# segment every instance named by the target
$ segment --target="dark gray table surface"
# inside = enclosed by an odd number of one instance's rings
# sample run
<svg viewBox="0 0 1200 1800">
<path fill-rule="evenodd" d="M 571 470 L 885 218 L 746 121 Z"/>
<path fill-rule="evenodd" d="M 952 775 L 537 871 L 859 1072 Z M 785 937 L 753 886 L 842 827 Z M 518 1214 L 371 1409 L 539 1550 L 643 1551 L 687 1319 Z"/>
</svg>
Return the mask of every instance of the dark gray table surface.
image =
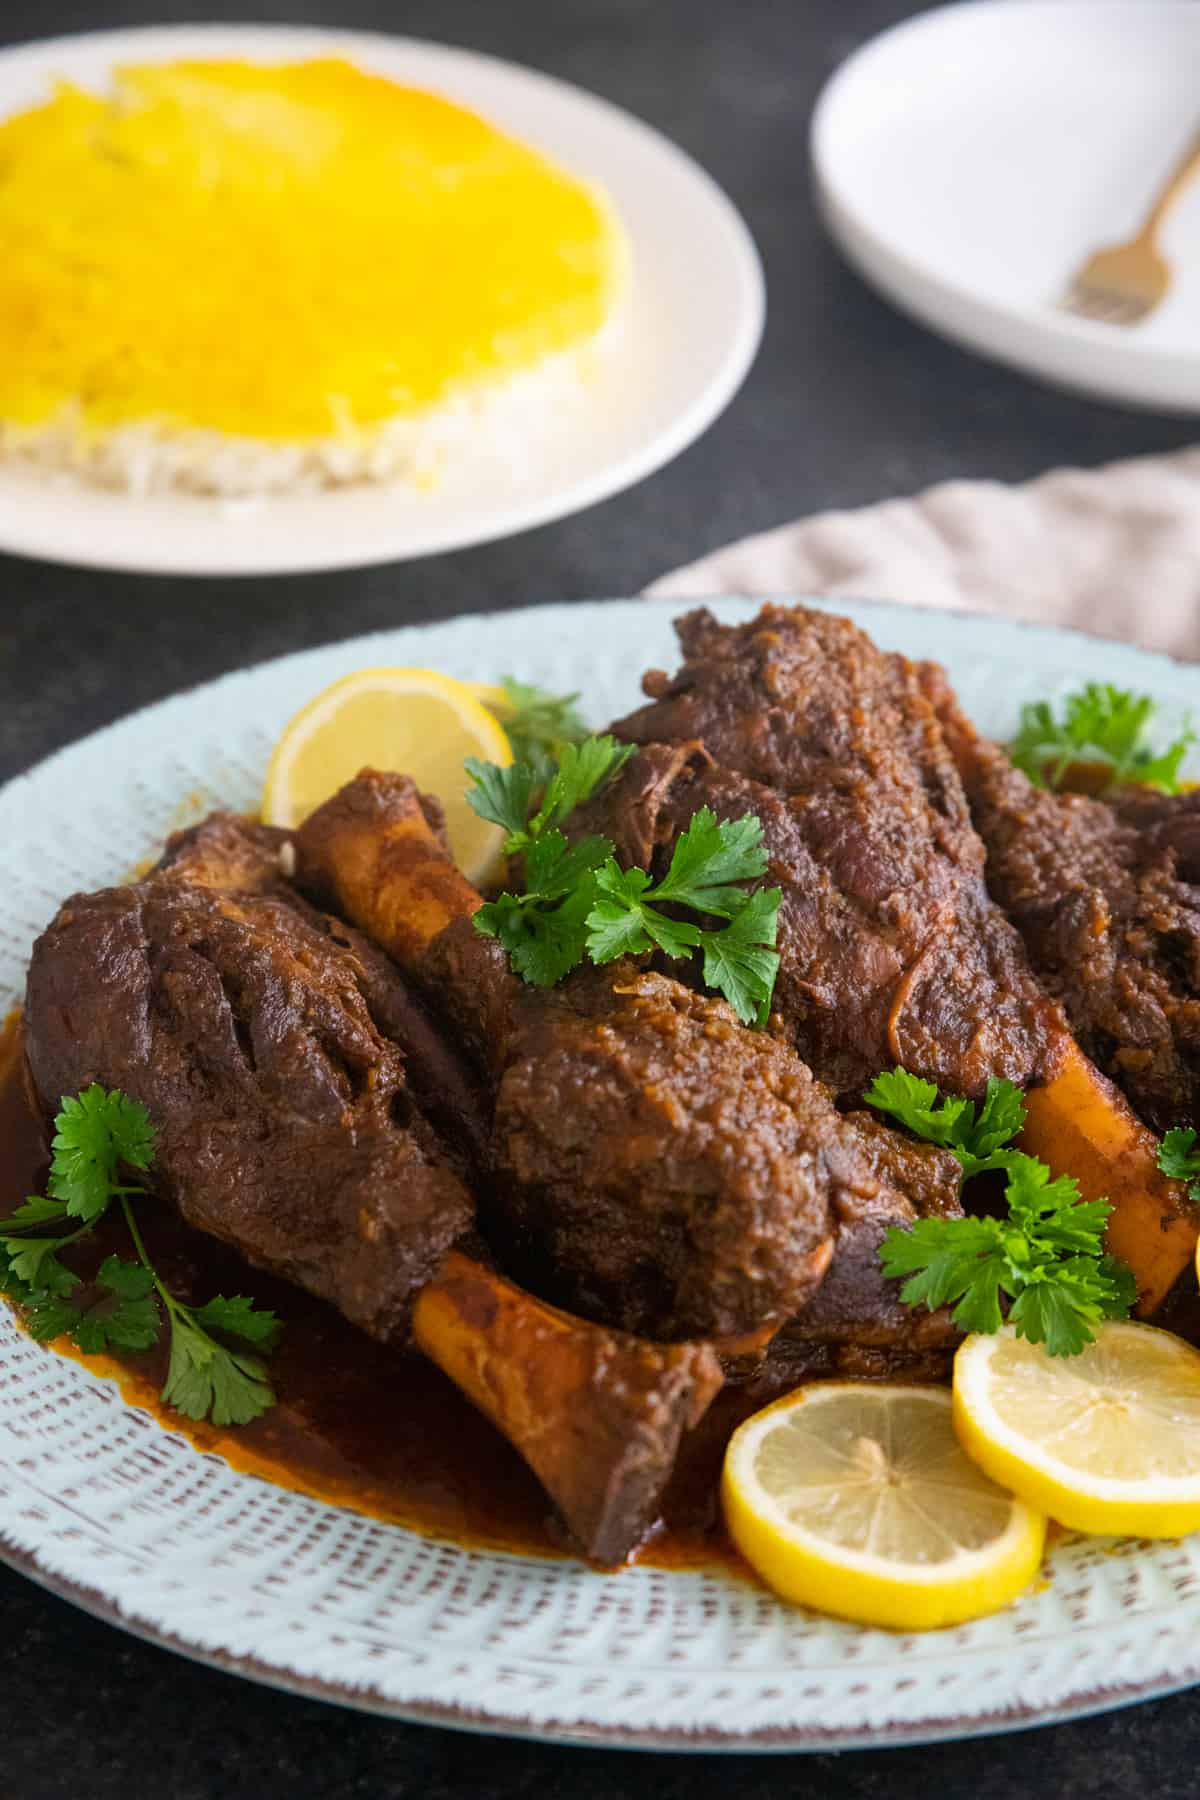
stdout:
<svg viewBox="0 0 1200 1800">
<path fill-rule="evenodd" d="M 696 446 L 642 486 L 555 526 L 453 556 L 347 574 L 239 582 L 130 578 L 0 558 L 0 778 L 17 772 L 72 738 L 162 695 L 249 661 L 385 625 L 545 601 L 633 593 L 656 574 L 735 537 L 823 507 L 861 504 L 956 475 L 1019 480 L 1061 463 L 1087 464 L 1188 443 L 1192 423 L 1117 410 L 1052 393 L 945 345 L 897 315 L 844 269 L 820 232 L 808 192 L 805 125 L 823 78 L 861 40 L 916 9 L 900 0 L 490 0 L 291 0 L 257 0 L 250 6 L 129 0 L 3 0 L 0 43 L 105 25 L 243 17 L 389 29 L 478 47 L 573 79 L 658 125 L 707 165 L 745 213 L 766 260 L 771 318 L 757 366 L 728 412 Z M 1188 1694 L 1089 1722 L 951 1746 L 797 1759 L 643 1757 L 470 1738 L 378 1721 L 257 1688 L 138 1643 L 0 1569 L 0 1795 L 14 1799 L 235 1800 L 546 1796 L 546 1800 L 737 1795 L 908 1796 L 928 1791 L 992 1800 L 1029 1795 L 1194 1796 L 1200 1759 L 1200 1703 Z"/>
</svg>

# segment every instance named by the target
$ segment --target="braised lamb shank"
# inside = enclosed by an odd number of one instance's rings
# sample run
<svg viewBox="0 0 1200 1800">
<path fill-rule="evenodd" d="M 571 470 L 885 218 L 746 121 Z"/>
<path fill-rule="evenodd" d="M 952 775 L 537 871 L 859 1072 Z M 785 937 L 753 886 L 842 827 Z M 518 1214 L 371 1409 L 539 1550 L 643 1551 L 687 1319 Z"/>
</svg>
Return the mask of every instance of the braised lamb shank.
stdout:
<svg viewBox="0 0 1200 1800">
<path fill-rule="evenodd" d="M 27 983 L 26 1040 L 31 1075 L 47 1112 L 95 1079 L 141 1099 L 158 1129 L 155 1181 L 188 1223 L 232 1245 L 252 1262 L 330 1301 L 366 1332 L 391 1343 L 413 1338 L 493 1418 L 539 1475 L 586 1553 L 604 1564 L 622 1561 L 653 1521 L 682 1430 L 695 1423 L 722 1381 L 717 1359 L 704 1345 L 655 1345 L 567 1316 L 521 1292 L 479 1259 L 473 1192 L 488 1126 L 477 1085 L 447 1048 L 390 961 L 352 929 L 306 905 L 280 874 L 284 835 L 219 816 L 173 841 L 159 870 L 134 886 L 73 897 L 36 944 Z"/>
<path fill-rule="evenodd" d="M 990 899 L 984 881 L 984 849 L 972 827 L 962 784 L 912 664 L 881 652 L 847 620 L 801 608 L 768 607 L 745 625 L 722 626 L 707 612 L 692 613 L 677 625 L 685 660 L 675 677 L 652 672 L 643 683 L 653 702 L 611 727 L 618 737 L 646 747 L 609 794 L 604 822 L 626 856 L 663 855 L 698 807 L 708 804 L 720 819 L 753 812 L 761 819 L 771 860 L 768 879 L 783 889 L 779 926 L 781 969 L 773 1001 L 802 1055 L 840 1097 L 856 1100 L 880 1069 L 897 1063 L 956 1092 L 978 1095 L 993 1074 L 1025 1085 L 1046 1073 L 1066 1026 L 1028 968 L 1018 936 Z"/>
<path fill-rule="evenodd" d="M 878 1364 L 884 1351 L 925 1358 L 957 1341 L 946 1314 L 913 1314 L 879 1273 L 877 1247 L 886 1230 L 930 1211 L 958 1211 L 959 1165 L 943 1152 L 909 1143 L 874 1119 L 843 1119 L 792 1049 L 773 1034 L 745 1029 L 727 1005 L 628 961 L 576 973 L 551 992 L 529 988 L 512 975 L 500 947 L 471 926 L 481 897 L 451 864 L 433 810 L 405 777 L 366 771 L 305 822 L 296 839 L 299 878 L 383 945 L 442 1010 L 494 1083 L 493 1157 L 496 1180 L 486 1227 L 506 1262 L 535 1288 L 587 1315 L 661 1337 L 702 1332 L 728 1342 L 783 1326 L 786 1339 L 824 1353 L 823 1366 L 837 1369 L 839 1348 Z"/>
<path fill-rule="evenodd" d="M 844 1104 L 853 1103 L 878 1071 L 898 1064 L 954 1092 L 978 1097 L 990 1076 L 1005 1077 L 1030 1091 L 1026 1147 L 1078 1178 L 1085 1196 L 1110 1196 L 1109 1246 L 1135 1268 L 1144 1312 L 1153 1312 L 1192 1259 L 1197 1231 L 1181 1188 L 1157 1171 L 1155 1141 L 1077 1046 L 1058 1000 L 1040 985 L 1020 936 L 987 889 L 985 846 L 974 827 L 958 768 L 929 695 L 927 672 L 898 655 L 884 654 L 849 621 L 809 609 L 767 606 L 745 624 L 724 626 L 703 610 L 677 624 L 684 660 L 675 676 L 653 671 L 642 683 L 652 702 L 611 728 L 641 749 L 576 828 L 608 832 L 621 860 L 660 870 L 697 807 L 708 805 L 721 819 L 757 813 L 771 858 L 767 879 L 782 888 L 775 1007 L 801 1055 Z"/>
<path fill-rule="evenodd" d="M 1022 934 L 1031 960 L 1046 988 L 1061 1000 L 1082 1048 L 1123 1089 L 1138 1113 L 1158 1131 L 1200 1119 L 1200 790 L 1169 797 L 1131 788 L 1109 800 L 1037 788 L 998 746 L 982 738 L 956 706 L 939 669 L 924 676 L 958 763 L 978 830 L 987 846 L 987 878 L 992 891 Z"/>
<path fill-rule="evenodd" d="M 491 1220 L 509 1252 L 574 1308 L 655 1337 L 740 1337 L 788 1317 L 818 1284 L 831 1251 L 829 1195 L 837 1176 L 838 1118 L 803 1066 L 774 1040 L 744 1031 L 726 1006 L 627 962 L 583 972 L 550 993 L 528 987 L 512 974 L 500 946 L 476 934 L 470 920 L 483 899 L 458 872 L 420 794 L 407 777 L 366 772 L 308 819 L 295 838 L 300 878 L 371 933 L 431 995 L 448 994 L 495 1087 L 493 1155 L 499 1190 Z M 415 918 L 424 921 L 421 942 L 412 943 Z"/>
<path fill-rule="evenodd" d="M 421 1349 L 501 1428 L 537 1473 L 586 1554 L 607 1565 L 625 1558 L 653 1522 L 679 1447 L 730 1372 L 760 1395 L 813 1373 L 938 1375 L 958 1335 L 946 1313 L 905 1308 L 878 1263 L 887 1228 L 960 1208 L 958 1162 L 856 1110 L 873 1075 L 895 1063 L 973 1097 L 998 1075 L 1027 1089 L 1026 1146 L 1115 1202 L 1109 1242 L 1137 1271 L 1143 1313 L 1156 1309 L 1191 1256 L 1196 1234 L 1178 1186 L 1157 1173 L 1155 1140 L 1078 1048 L 1067 1021 L 1156 1124 L 1194 1113 L 1200 1038 L 1200 806 L 1129 797 L 1095 817 L 1043 809 L 984 751 L 929 672 L 879 651 L 845 619 L 768 606 L 752 622 L 725 628 L 704 611 L 681 622 L 682 669 L 645 678 L 649 703 L 614 728 L 638 753 L 569 827 L 606 832 L 622 861 L 659 871 L 700 806 L 725 819 L 758 815 L 781 899 L 775 1012 L 768 1030 L 748 1031 L 724 1002 L 696 991 L 697 971 L 650 957 L 578 970 L 551 992 L 526 987 L 472 922 L 482 898 L 452 864 L 438 808 L 404 776 L 365 771 L 289 836 L 219 815 L 172 840 L 160 866 L 137 885 L 71 898 L 34 948 L 25 1009 L 29 1067 L 45 1111 L 95 1080 L 143 1100 L 159 1132 L 155 1180 L 187 1221 L 331 1303 L 372 1336 Z M 1100 837 L 1097 868 L 1085 862 L 1084 829 Z"/>
<path fill-rule="evenodd" d="M 380 1029 L 383 1017 L 396 1038 L 418 1010 L 378 952 L 316 913 L 293 905 L 278 874 L 278 835 L 219 818 L 171 849 L 170 867 L 140 884 L 72 898 L 34 948 L 27 988 L 27 1051 L 34 1082 L 49 1107 L 96 1079 L 131 1093 L 147 1105 L 158 1129 L 157 1167 L 162 1184 L 189 1223 L 232 1244 L 251 1260 L 333 1302 L 355 1323 L 384 1341 L 405 1336 L 411 1300 L 475 1221 L 464 1158 L 453 1159 L 413 1098 L 399 1044 Z M 465 1118 L 471 1117 L 469 1091 L 459 1078 Z"/>
</svg>

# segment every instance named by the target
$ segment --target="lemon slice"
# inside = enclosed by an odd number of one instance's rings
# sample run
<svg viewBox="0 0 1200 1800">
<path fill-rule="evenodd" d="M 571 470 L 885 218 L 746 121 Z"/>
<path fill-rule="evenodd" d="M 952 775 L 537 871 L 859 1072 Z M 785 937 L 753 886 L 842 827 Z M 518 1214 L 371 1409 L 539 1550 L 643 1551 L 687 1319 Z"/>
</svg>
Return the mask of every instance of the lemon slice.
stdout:
<svg viewBox="0 0 1200 1800">
<path fill-rule="evenodd" d="M 1071 1528 L 1094 1533 L 1159 1537 L 1200 1530 L 1200 1353 L 1171 1333 L 1135 1322 L 1108 1322 L 1098 1327 L 1095 1341 L 1077 1356 L 1053 1358 L 1006 1327 L 996 1335 L 968 1337 L 957 1353 L 954 1374 L 955 1425 L 966 1450 L 992 1477 Z"/>
<path fill-rule="evenodd" d="M 264 822 L 291 830 L 365 766 L 406 773 L 442 803 L 454 857 L 470 880 L 480 882 L 499 859 L 504 833 L 500 828 L 478 817 L 467 803 L 464 761 L 470 755 L 505 766 L 512 761 L 511 745 L 495 717 L 475 697 L 470 685 L 426 668 L 376 668 L 357 671 L 328 686 L 289 721 L 272 752 L 260 808 Z"/>
<path fill-rule="evenodd" d="M 469 690 L 475 699 L 498 719 L 501 723 L 512 714 L 512 703 L 505 688 L 498 684 L 473 682 L 468 684 Z"/>
<path fill-rule="evenodd" d="M 1018 1595 L 1039 1568 L 1046 1519 L 1002 1490 L 968 1459 L 955 1437 L 950 1393 L 938 1388 L 829 1383 L 807 1386 L 753 1416 L 735 1432 L 726 1455 L 722 1483 L 724 1515 L 736 1545 L 768 1584 L 788 1599 L 864 1623 L 914 1630 L 950 1625 L 994 1611 Z"/>
</svg>

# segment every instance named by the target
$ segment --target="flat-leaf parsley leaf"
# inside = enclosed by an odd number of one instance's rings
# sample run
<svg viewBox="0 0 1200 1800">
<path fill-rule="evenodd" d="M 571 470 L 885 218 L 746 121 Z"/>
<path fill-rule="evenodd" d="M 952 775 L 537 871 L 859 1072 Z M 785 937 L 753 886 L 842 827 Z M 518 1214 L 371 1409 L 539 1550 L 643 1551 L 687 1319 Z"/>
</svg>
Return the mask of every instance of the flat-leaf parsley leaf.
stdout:
<svg viewBox="0 0 1200 1800">
<path fill-rule="evenodd" d="M 761 876 L 769 864 L 760 821 L 754 815 L 720 823 L 706 806 L 700 809 L 676 842 L 667 874 L 656 885 L 642 869 L 621 870 L 611 857 L 596 876 L 597 900 L 589 916 L 588 950 L 594 962 L 602 964 L 624 954 L 638 954 L 657 948 L 674 960 L 702 950 L 704 984 L 725 996 L 744 1023 L 765 1025 L 779 965 L 776 943 L 780 889 L 758 890 L 749 894 L 739 883 Z M 724 919 L 727 924 L 714 930 L 663 912 L 663 905 L 685 906 L 700 914 Z"/>
<path fill-rule="evenodd" d="M 0 1223 L 0 1289 L 20 1305 L 30 1334 L 44 1342 L 68 1333 L 83 1352 L 147 1350 L 158 1339 L 164 1310 L 171 1333 L 170 1367 L 162 1399 L 195 1419 L 210 1417 L 219 1425 L 246 1423 L 274 1403 L 265 1366 L 253 1350 L 269 1351 L 279 1334 L 278 1319 L 245 1297 L 219 1297 L 196 1309 L 183 1303 L 164 1285 L 148 1255 L 130 1202 L 149 1196 L 145 1185 L 121 1179 L 121 1170 L 148 1171 L 154 1162 L 155 1130 L 143 1105 L 125 1094 L 94 1084 L 75 1098 L 65 1097 L 56 1116 L 47 1196 L 32 1196 Z M 114 1200 L 121 1206 L 139 1260 L 131 1262 L 110 1254 L 101 1264 L 89 1285 L 59 1259 L 61 1250 L 91 1232 Z"/>
<path fill-rule="evenodd" d="M 1060 717 L 1048 702 L 1029 702 L 1021 708 L 1019 731 L 1008 747 L 1010 757 L 1038 786 L 1059 787 L 1073 762 L 1099 762 L 1108 768 L 1110 789 L 1134 782 L 1169 794 L 1179 792 L 1182 763 L 1196 737 L 1189 725 L 1167 749 L 1157 754 L 1145 739 L 1156 705 L 1153 698 L 1094 681 L 1079 692 L 1064 698 Z"/>
<path fill-rule="evenodd" d="M 472 757 L 465 759 L 464 766 L 474 783 L 467 794 L 469 804 L 479 817 L 503 827 L 510 839 L 523 838 L 534 798 L 541 786 L 537 771 L 531 764 L 516 762 L 504 767 Z"/>
<path fill-rule="evenodd" d="M 536 768 L 516 763 L 505 769 L 471 760 L 466 766 L 474 781 L 467 799 L 478 814 L 504 827 L 506 854 L 524 858 L 524 892 L 504 892 L 475 912 L 475 929 L 500 941 L 517 973 L 533 985 L 551 987 L 587 958 L 599 966 L 625 954 L 643 954 L 655 949 L 676 960 L 702 952 L 704 984 L 725 996 L 744 1023 L 766 1024 L 779 961 L 775 947 L 780 891 L 746 888 L 766 872 L 768 861 L 760 820 L 751 815 L 719 823 L 709 808 L 700 808 L 675 844 L 668 869 L 657 885 L 644 869 L 619 867 L 611 840 L 593 833 L 572 846 L 560 829 L 570 816 L 618 773 L 634 750 L 604 735 L 564 746 L 542 789 Z M 676 916 L 679 908 L 698 915 L 697 919 Z"/>
<path fill-rule="evenodd" d="M 219 1427 L 245 1425 L 269 1409 L 275 1401 L 264 1363 L 258 1356 L 224 1347 L 198 1325 L 190 1309 L 179 1308 L 173 1315 L 169 1369 L 162 1393 L 163 1402 L 195 1421 L 209 1418 Z"/>
<path fill-rule="evenodd" d="M 1005 1315 L 1001 1297 L 1008 1300 L 1007 1317 L 1019 1335 L 1046 1346 L 1049 1355 L 1075 1355 L 1093 1340 L 1092 1326 L 1105 1319 L 1126 1317 L 1137 1296 L 1133 1274 L 1103 1250 L 1103 1231 L 1112 1209 L 1107 1200 L 1081 1201 L 1077 1182 L 1067 1175 L 1053 1178 L 1046 1164 L 1008 1146 L 1026 1118 L 1019 1090 L 1003 1080 L 990 1082 L 981 1108 L 960 1096 L 940 1096 L 936 1086 L 898 1069 L 876 1078 L 866 1098 L 925 1140 L 949 1150 L 963 1165 L 964 1177 L 999 1169 L 1006 1174 L 1007 1216 L 924 1217 L 911 1228 L 891 1228 L 879 1247 L 884 1274 L 902 1280 L 901 1297 L 908 1305 L 953 1306 L 953 1319 L 964 1331 L 988 1333 L 998 1330 Z"/>
<path fill-rule="evenodd" d="M 50 1197 L 64 1201 L 68 1213 L 90 1222 L 102 1214 L 113 1195 L 118 1167 L 122 1162 L 140 1171 L 149 1168 L 153 1155 L 154 1131 L 143 1105 L 116 1090 L 109 1092 L 95 1083 L 75 1097 L 63 1097 L 55 1125 L 48 1187 Z"/>
<path fill-rule="evenodd" d="M 587 920 L 595 895 L 594 872 L 610 857 L 613 847 L 609 839 L 593 835 L 574 846 L 555 828 L 533 841 L 527 854 L 525 891 L 521 894 L 505 893 L 480 908 L 474 917 L 475 929 L 498 939 L 523 980 L 540 987 L 552 987 L 585 958 L 587 938 Z"/>
<path fill-rule="evenodd" d="M 579 693 L 560 696 L 507 675 L 501 680 L 507 706 L 502 719 L 505 732 L 512 746 L 515 760 L 533 766 L 545 783 L 566 744 L 580 744 L 590 733 L 576 709 Z"/>
<path fill-rule="evenodd" d="M 936 1085 L 899 1068 L 878 1075 L 864 1096 L 869 1104 L 894 1117 L 922 1139 L 948 1149 L 960 1160 L 966 1176 L 1004 1167 L 1015 1153 L 1002 1148 L 1023 1129 L 1026 1112 L 1021 1090 L 1005 1079 L 990 1078 L 981 1107 L 961 1096 L 940 1096 Z"/>
<path fill-rule="evenodd" d="M 1188 1195 L 1192 1201 L 1200 1203 L 1200 1150 L 1197 1131 L 1192 1127 L 1169 1129 L 1164 1136 L 1158 1152 L 1158 1167 L 1168 1177 L 1189 1182 Z"/>
<path fill-rule="evenodd" d="M 507 834 L 504 850 L 509 857 L 525 853 L 546 831 L 556 827 L 616 775 L 634 753 L 634 746 L 620 744 L 610 736 L 595 736 L 578 743 L 567 743 L 548 771 L 528 762 L 515 762 L 505 767 L 468 757 L 464 765 L 473 782 L 466 795 L 469 804 L 479 816 L 502 827 Z"/>
<path fill-rule="evenodd" d="M 113 1255 L 106 1258 L 97 1273 L 96 1284 L 101 1293 L 94 1305 L 81 1312 L 70 1333 L 78 1347 L 86 1353 L 96 1353 L 109 1348 L 134 1352 L 149 1349 L 157 1340 L 161 1326 L 161 1319 L 153 1291 L 153 1276 L 139 1263 L 130 1263 Z"/>
<path fill-rule="evenodd" d="M 731 917 L 723 930 L 706 932 L 701 939 L 704 985 L 726 996 L 743 1022 L 766 1026 L 770 1013 L 770 1004 L 780 960 L 775 947 L 777 937 L 780 889 L 757 889 Z"/>
</svg>

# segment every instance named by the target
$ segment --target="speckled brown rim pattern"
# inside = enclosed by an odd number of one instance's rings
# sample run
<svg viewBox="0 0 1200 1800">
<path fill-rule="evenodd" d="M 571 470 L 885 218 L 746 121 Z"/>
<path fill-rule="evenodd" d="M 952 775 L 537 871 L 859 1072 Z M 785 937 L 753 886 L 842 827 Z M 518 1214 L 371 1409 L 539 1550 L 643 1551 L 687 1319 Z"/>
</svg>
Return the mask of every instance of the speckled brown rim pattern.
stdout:
<svg viewBox="0 0 1200 1800">
<path fill-rule="evenodd" d="M 98 1591 L 45 1571 L 34 1556 L 0 1537 L 0 1561 L 94 1618 L 189 1661 L 285 1693 L 400 1722 L 572 1747 L 693 1754 L 811 1753 L 897 1747 L 981 1737 L 1070 1722 L 1178 1693 L 1200 1683 L 1200 1663 L 1172 1678 L 1091 1688 L 1065 1704 L 1046 1710 L 1017 1706 L 964 1719 L 935 1715 L 901 1726 L 824 1733 L 810 1728 L 768 1728 L 745 1734 L 716 1729 L 641 1731 L 567 1723 L 526 1724 L 483 1709 L 424 1702 L 395 1703 L 371 1687 L 344 1686 L 283 1671 L 256 1658 L 204 1650 L 121 1610 Z"/>
</svg>

